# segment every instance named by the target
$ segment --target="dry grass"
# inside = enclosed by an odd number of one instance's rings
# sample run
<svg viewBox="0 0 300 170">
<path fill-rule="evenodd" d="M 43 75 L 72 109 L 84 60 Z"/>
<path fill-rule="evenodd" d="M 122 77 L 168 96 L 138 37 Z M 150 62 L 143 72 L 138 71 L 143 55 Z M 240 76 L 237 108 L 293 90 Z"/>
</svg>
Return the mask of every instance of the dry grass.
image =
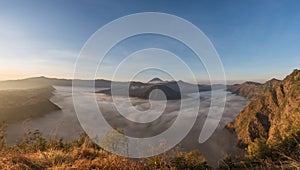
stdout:
<svg viewBox="0 0 300 170">
<path fill-rule="evenodd" d="M 48 169 L 94 169 L 128 170 L 135 169 L 140 170 L 163 169 L 209 169 L 203 156 L 196 151 L 192 151 L 187 153 L 181 151 L 178 148 L 171 151 L 167 154 L 164 154 L 150 158 L 140 159 L 136 160 L 123 157 L 107 152 L 91 142 L 86 135 L 81 135 L 77 140 L 70 142 L 65 142 L 62 140 L 54 140 L 46 141 L 38 131 L 26 133 L 24 140 L 19 144 L 12 146 L 5 145 L 5 140 L 0 142 L 4 143 L 0 153 L 0 169 L 6 170 L 17 169 L 26 170 L 31 169 L 35 170 Z"/>
<path fill-rule="evenodd" d="M 91 142 L 87 136 L 83 134 L 77 139 L 71 142 L 65 142 L 61 139 L 55 140 L 46 140 L 38 131 L 26 133 L 24 139 L 20 144 L 12 146 L 7 146 L 5 142 L 5 124 L 0 125 L 0 169 L 7 170 L 15 169 L 27 170 L 31 169 L 35 170 L 50 169 L 110 169 L 130 170 L 132 169 L 143 170 L 162 169 L 160 170 L 171 169 L 177 170 L 188 169 L 210 169 L 206 163 L 205 159 L 198 151 L 183 152 L 178 148 L 174 149 L 167 153 L 149 158 L 139 159 L 131 159 L 119 156 L 108 152 Z M 256 141 L 262 143 L 251 145 L 252 149 L 243 157 L 228 157 L 220 162 L 218 169 L 300 169 L 300 132 L 290 138 L 288 138 L 281 143 L 272 147 L 267 145 L 262 141 Z"/>
<path fill-rule="evenodd" d="M 272 145 L 268 145 L 265 139 L 256 140 L 248 146 L 247 150 L 247 154 L 243 157 L 228 157 L 220 162 L 219 169 L 253 169 L 270 170 L 268 169 L 277 170 L 300 170 L 300 132 L 294 134 L 280 142 Z"/>
</svg>

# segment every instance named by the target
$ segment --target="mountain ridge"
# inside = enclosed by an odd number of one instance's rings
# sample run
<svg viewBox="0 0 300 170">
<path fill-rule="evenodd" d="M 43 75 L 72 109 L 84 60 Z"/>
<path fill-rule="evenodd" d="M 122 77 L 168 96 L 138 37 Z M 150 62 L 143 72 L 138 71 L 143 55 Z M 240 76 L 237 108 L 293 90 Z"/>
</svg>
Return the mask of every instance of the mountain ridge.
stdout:
<svg viewBox="0 0 300 170">
<path fill-rule="evenodd" d="M 259 97 L 265 92 L 271 89 L 279 83 L 282 81 L 274 78 L 272 78 L 272 79 L 265 82 L 266 83 L 261 83 L 249 81 L 247 81 L 241 84 L 228 85 L 227 87 L 227 91 L 229 91 L 237 95 L 242 96 L 250 100 L 251 100 L 255 99 Z"/>
<path fill-rule="evenodd" d="M 159 78 L 155 77 L 156 78 L 153 78 L 146 83 L 160 83 L 165 82 Z"/>
<path fill-rule="evenodd" d="M 240 113 L 233 122 L 229 123 L 226 127 L 233 130 L 236 133 L 241 145 L 246 145 L 252 142 L 258 138 L 265 138 L 269 144 L 275 143 L 280 141 L 286 137 L 294 133 L 299 129 L 300 125 L 300 71 L 296 69 L 293 72 L 281 81 L 274 79 L 267 81 L 264 85 L 259 87 L 264 90 L 261 95 L 252 100 Z"/>
</svg>

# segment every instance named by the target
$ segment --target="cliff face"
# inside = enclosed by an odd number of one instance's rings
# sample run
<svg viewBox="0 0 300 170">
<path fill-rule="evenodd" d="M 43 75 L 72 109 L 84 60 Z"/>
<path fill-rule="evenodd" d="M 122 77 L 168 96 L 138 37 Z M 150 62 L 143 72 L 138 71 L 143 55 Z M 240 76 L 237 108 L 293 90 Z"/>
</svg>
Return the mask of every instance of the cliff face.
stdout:
<svg viewBox="0 0 300 170">
<path fill-rule="evenodd" d="M 262 84 L 255 82 L 247 82 L 240 84 L 231 85 L 227 87 L 227 90 L 231 92 L 240 96 L 242 96 L 250 100 L 251 100 L 255 99 L 259 97 L 265 92 L 271 89 L 277 85 L 279 82 L 280 84 L 280 80 L 274 79 L 272 79 L 266 82 L 267 83 Z"/>
<path fill-rule="evenodd" d="M 300 130 L 300 70 L 294 70 L 291 74 L 287 76 L 284 80 L 280 82 L 276 80 L 271 80 L 262 85 L 258 85 L 257 88 L 263 91 L 261 95 L 257 97 L 247 106 L 241 112 L 232 123 L 228 124 L 227 127 L 235 131 L 239 140 L 243 144 L 247 144 L 253 141 L 257 138 L 261 137 L 266 138 L 268 143 L 279 141 L 293 133 Z"/>
</svg>

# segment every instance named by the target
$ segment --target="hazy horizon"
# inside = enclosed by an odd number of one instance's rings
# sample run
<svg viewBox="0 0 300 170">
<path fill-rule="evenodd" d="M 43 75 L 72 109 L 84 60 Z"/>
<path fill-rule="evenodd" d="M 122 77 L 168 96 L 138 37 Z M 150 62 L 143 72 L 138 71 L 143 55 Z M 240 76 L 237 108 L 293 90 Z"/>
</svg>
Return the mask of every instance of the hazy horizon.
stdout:
<svg viewBox="0 0 300 170">
<path fill-rule="evenodd" d="M 53 79 L 60 79 L 69 80 L 73 80 L 73 78 L 59 77 L 52 77 L 41 75 L 36 75 L 38 76 L 26 77 L 20 78 L 2 79 L 0 77 L 0 82 L 10 81 L 19 80 L 24 80 L 34 78 L 41 78 L 41 77 Z M 271 78 L 264 80 L 259 79 L 247 80 L 227 80 L 227 84 L 229 85 L 234 84 L 238 84 L 243 83 L 248 81 L 252 82 L 265 83 L 265 82 L 274 78 L 280 80 L 282 80 L 285 76 L 284 77 L 279 79 L 280 78 L 272 77 Z M 148 79 L 136 80 L 136 79 L 131 81 L 133 81 L 146 83 L 152 79 L 155 78 L 161 78 L 158 76 Z M 205 84 L 210 84 L 210 81 L 208 80 L 199 80 L 198 83 Z M 161 79 L 164 81 L 182 81 L 184 80 L 174 79 L 176 80 L 168 79 Z M 111 81 L 111 79 L 97 78 L 93 79 L 96 80 L 106 80 Z M 116 80 L 115 81 L 123 82 L 127 82 L 129 81 L 123 80 Z M 184 82 L 190 83 L 192 83 L 188 81 L 186 81 Z M 89 80 L 87 79 L 79 79 L 82 80 Z M 219 81 L 217 80 L 216 80 L 217 82 Z"/>
<path fill-rule="evenodd" d="M 273 78 L 282 79 L 300 64 L 299 56 L 300 52 L 297 45 L 300 41 L 299 28 L 300 13 L 297 8 L 300 4 L 298 1 L 273 1 L 269 4 L 269 1 L 248 1 L 244 2 L 236 1 L 225 2 L 197 1 L 190 2 L 156 1 L 147 2 L 131 1 L 135 3 L 124 3 L 118 0 L 110 1 L 90 1 L 83 3 L 83 1 L 24 1 L 12 0 L 12 1 L 0 1 L 0 80 L 10 80 L 41 76 L 72 79 L 76 59 L 83 45 L 93 33 L 106 24 L 122 16 L 139 12 L 152 11 L 172 14 L 183 18 L 200 28 L 212 42 L 216 49 L 224 66 L 226 77 L 229 82 L 257 81 L 263 82 Z M 131 37 L 117 44 L 105 57 L 96 77 L 104 79 L 108 79 L 114 67 L 127 55 L 144 48 L 161 48 L 172 52 L 180 57 L 194 72 L 197 80 L 205 82 L 208 78 L 205 69 L 200 61 L 195 56 L 192 51 L 178 41 L 160 35 L 145 35 Z M 177 70 L 176 78 L 188 82 L 190 78 L 182 74 L 179 66 L 170 64 L 169 68 Z M 157 77 L 150 73 L 145 73 L 140 80 L 145 82 L 151 77 Z M 136 65 L 144 61 L 138 61 L 132 64 Z M 154 64 L 161 61 L 153 60 Z"/>
</svg>

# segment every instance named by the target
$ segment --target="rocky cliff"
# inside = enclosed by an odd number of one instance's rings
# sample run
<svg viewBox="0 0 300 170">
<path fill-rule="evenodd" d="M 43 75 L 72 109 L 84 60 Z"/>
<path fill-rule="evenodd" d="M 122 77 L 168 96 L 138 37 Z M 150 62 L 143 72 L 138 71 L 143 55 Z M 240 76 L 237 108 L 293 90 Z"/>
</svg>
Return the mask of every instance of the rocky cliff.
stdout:
<svg viewBox="0 0 300 170">
<path fill-rule="evenodd" d="M 250 81 L 240 84 L 229 85 L 227 88 L 227 90 L 233 93 L 251 100 L 255 99 L 259 97 L 265 92 L 271 89 L 277 85 L 279 82 L 280 84 L 280 80 L 274 79 L 274 78 L 262 84 L 256 82 L 252 82 Z"/>
<path fill-rule="evenodd" d="M 241 144 L 248 144 L 256 139 L 262 137 L 266 139 L 268 143 L 279 141 L 295 132 L 300 130 L 300 70 L 295 70 L 283 80 L 281 82 L 273 79 L 269 81 L 262 85 L 250 85 L 253 86 L 252 90 L 248 90 L 252 94 L 247 94 L 240 85 L 238 92 L 249 97 L 250 98 L 254 98 L 249 105 L 245 107 L 232 123 L 228 124 L 227 127 L 235 131 L 239 140 Z"/>
</svg>

